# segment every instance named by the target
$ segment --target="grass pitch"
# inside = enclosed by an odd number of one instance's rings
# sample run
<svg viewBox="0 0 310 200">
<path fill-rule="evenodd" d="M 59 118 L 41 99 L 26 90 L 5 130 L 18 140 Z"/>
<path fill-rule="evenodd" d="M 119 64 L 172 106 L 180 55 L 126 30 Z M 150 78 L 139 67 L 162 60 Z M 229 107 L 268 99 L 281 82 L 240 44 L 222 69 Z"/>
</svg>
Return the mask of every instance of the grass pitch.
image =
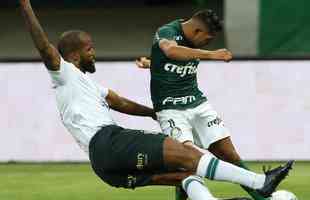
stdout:
<svg viewBox="0 0 310 200">
<path fill-rule="evenodd" d="M 108 186 L 99 180 L 92 171 L 89 164 L 55 164 L 0 164 L 0 200 L 66 200 L 70 199 L 77 200 L 155 200 L 174 200 L 174 187 L 146 187 L 133 190 L 119 189 Z M 280 189 L 285 189 L 294 192 L 300 200 L 308 200 L 310 197 L 310 162 L 297 162 L 289 177 L 280 185 Z M 206 181 L 206 183 L 213 194 L 219 197 L 225 197 L 246 196 L 246 193 L 237 185 L 227 183 Z M 269 163 L 261 162 L 259 163 L 249 163 L 250 168 L 260 173 L 262 164 L 276 166 L 280 163 Z"/>
</svg>

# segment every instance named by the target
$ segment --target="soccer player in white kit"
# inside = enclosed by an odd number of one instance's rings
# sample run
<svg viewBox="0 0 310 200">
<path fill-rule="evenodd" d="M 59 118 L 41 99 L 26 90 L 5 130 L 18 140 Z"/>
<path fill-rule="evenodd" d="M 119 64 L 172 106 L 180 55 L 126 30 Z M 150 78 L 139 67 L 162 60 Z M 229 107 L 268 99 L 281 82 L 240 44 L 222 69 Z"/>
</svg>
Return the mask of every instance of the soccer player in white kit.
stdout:
<svg viewBox="0 0 310 200">
<path fill-rule="evenodd" d="M 271 194 L 288 173 L 293 163 L 289 162 L 285 165 L 261 174 L 254 173 L 240 168 L 215 158 L 209 155 L 204 155 L 196 149 L 178 142 L 162 134 L 146 134 L 142 131 L 122 128 L 115 123 L 110 113 L 110 108 L 123 113 L 142 116 L 155 117 L 153 109 L 136 103 L 118 95 L 113 91 L 100 86 L 87 76 L 86 72 L 95 73 L 95 53 L 91 37 L 88 33 L 81 31 L 68 31 L 62 34 L 58 44 L 58 50 L 50 43 L 34 14 L 29 0 L 19 0 L 21 8 L 27 27 L 49 73 L 55 86 L 57 106 L 61 115 L 61 119 L 64 125 L 84 151 L 88 154 L 94 172 L 105 182 L 114 187 L 133 188 L 149 185 L 181 185 L 191 199 L 196 200 L 200 199 L 211 200 L 216 200 L 203 184 L 202 177 L 222 181 L 227 181 L 244 185 L 251 188 L 259 190 L 267 194 Z M 234 198 L 240 200 L 247 198 Z"/>
</svg>

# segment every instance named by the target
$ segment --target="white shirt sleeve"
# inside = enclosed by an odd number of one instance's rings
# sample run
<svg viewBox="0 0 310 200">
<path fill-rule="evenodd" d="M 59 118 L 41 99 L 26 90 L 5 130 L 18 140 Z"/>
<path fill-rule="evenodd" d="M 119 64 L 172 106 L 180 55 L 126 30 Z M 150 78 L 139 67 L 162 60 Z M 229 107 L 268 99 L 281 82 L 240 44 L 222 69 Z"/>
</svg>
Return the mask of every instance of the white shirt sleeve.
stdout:
<svg viewBox="0 0 310 200">
<path fill-rule="evenodd" d="M 49 73 L 52 79 L 52 81 L 55 86 L 56 87 L 60 86 L 65 85 L 68 80 L 70 80 L 70 78 L 76 74 L 75 67 L 73 64 L 66 61 L 61 57 L 60 68 L 58 71 L 54 71 L 48 70 Z"/>
<path fill-rule="evenodd" d="M 103 99 L 104 98 L 106 98 L 109 92 L 109 89 L 104 87 L 101 87 L 101 91 Z"/>
<path fill-rule="evenodd" d="M 100 91 L 101 97 L 105 99 L 107 96 L 109 92 L 109 89 L 100 85 L 100 84 L 96 82 L 96 84 Z"/>
</svg>

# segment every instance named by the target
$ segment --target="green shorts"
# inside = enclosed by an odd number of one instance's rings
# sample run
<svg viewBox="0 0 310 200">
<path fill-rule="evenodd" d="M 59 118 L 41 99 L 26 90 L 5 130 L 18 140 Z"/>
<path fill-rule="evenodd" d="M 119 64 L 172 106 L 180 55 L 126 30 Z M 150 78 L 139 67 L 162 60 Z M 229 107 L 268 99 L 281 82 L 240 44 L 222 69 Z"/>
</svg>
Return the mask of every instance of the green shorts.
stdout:
<svg viewBox="0 0 310 200">
<path fill-rule="evenodd" d="M 163 143 L 166 137 L 164 134 L 145 134 L 144 131 L 127 129 L 114 125 L 110 125 L 103 128 L 99 131 L 96 134 L 91 140 L 89 146 L 89 155 L 92 167 L 96 174 L 105 182 L 112 186 L 117 187 L 132 188 L 149 185 L 151 182 L 152 175 L 166 171 L 166 168 L 164 164 L 163 153 Z"/>
</svg>

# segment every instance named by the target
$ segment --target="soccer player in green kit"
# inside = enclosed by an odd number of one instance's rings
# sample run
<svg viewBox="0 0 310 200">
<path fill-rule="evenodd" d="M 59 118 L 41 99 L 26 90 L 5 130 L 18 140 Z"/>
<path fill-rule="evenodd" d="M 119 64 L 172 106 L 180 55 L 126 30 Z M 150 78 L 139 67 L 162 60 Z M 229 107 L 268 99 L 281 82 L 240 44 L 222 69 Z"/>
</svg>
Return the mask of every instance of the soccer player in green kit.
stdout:
<svg viewBox="0 0 310 200">
<path fill-rule="evenodd" d="M 222 24 L 217 15 L 211 10 L 203 10 L 196 13 L 188 20 L 176 20 L 159 28 L 157 31 L 153 42 L 150 60 L 144 57 L 141 58 L 135 62 L 141 68 L 150 68 L 151 74 L 151 97 L 162 131 L 166 134 L 185 144 L 194 146 L 205 154 L 210 152 L 220 159 L 221 159 L 247 169 L 247 168 L 236 151 L 230 137 L 230 133 L 208 101 L 207 97 L 199 90 L 197 82 L 197 68 L 200 60 L 217 60 L 228 61 L 232 59 L 232 53 L 225 49 L 210 51 L 199 49 L 204 46 L 218 34 L 222 29 Z M 256 200 L 264 200 L 267 196 L 245 187 L 242 187 Z M 179 200 L 187 198 L 181 190 L 181 188 L 177 188 L 176 193 L 176 199 Z"/>
</svg>

